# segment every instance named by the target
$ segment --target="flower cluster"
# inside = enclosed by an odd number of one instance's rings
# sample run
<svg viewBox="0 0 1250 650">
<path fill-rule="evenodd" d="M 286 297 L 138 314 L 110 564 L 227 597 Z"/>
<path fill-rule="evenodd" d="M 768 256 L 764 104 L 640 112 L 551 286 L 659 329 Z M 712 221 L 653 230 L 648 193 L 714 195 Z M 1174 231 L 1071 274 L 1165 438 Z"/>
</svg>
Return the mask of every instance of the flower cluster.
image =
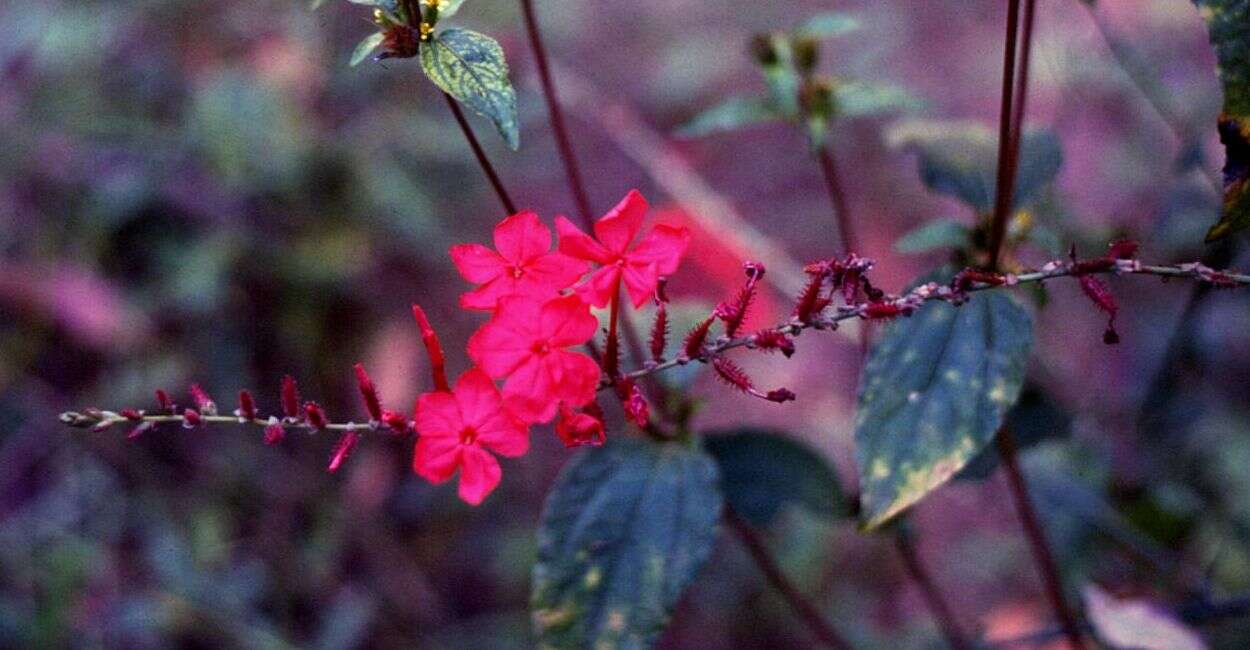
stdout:
<svg viewBox="0 0 1250 650">
<path fill-rule="evenodd" d="M 648 204 L 636 189 L 593 225 L 593 237 L 562 217 L 556 217 L 557 245 L 553 251 L 551 230 L 531 211 L 508 216 L 494 230 L 494 250 L 480 244 L 453 245 L 449 253 L 461 276 L 477 287 L 460 296 L 463 309 L 489 311 L 490 319 L 471 336 L 466 350 L 474 365 L 450 387 L 442 371 L 442 351 L 421 308 L 413 307 L 434 366 L 436 390 L 418 397 L 414 423 L 419 436 L 413 462 L 416 473 L 438 484 L 460 472 L 459 494 L 467 503 L 478 504 L 498 485 L 502 470 L 492 453 L 507 457 L 522 456 L 529 448 L 529 426 L 558 420 L 556 433 L 567 446 L 602 444 L 605 438 L 602 412 L 594 400 L 605 370 L 609 381 L 619 380 L 618 390 L 627 418 L 643 427 L 647 420 L 645 399 L 632 383 L 616 375 L 616 326 L 623 287 L 636 309 L 657 293 L 661 278 L 675 272 L 690 240 L 687 229 L 659 224 L 639 238 Z M 599 323 L 591 308 L 611 307 L 604 366 L 577 347 L 592 347 Z"/>
</svg>

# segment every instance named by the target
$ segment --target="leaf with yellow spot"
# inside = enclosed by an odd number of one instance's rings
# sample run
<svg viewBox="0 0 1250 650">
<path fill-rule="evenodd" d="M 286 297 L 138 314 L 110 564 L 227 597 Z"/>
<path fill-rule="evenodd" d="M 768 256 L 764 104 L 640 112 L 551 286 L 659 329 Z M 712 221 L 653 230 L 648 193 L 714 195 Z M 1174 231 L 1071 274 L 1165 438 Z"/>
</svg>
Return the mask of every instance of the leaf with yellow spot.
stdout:
<svg viewBox="0 0 1250 650">
<path fill-rule="evenodd" d="M 680 442 L 661 443 L 617 437 L 601 448 L 585 450 L 566 466 L 547 500 L 538 531 L 538 559 L 533 572 L 532 617 L 541 648 L 647 648 L 659 637 L 684 589 L 689 585 L 712 551 L 722 504 L 715 461 L 700 449 Z"/>
<path fill-rule="evenodd" d="M 890 323 L 871 352 L 861 380 L 855 434 L 861 489 L 862 525 L 874 529 L 925 497 L 950 479 L 991 442 L 1020 393 L 1033 337 L 1030 314 L 1005 292 L 974 293 L 969 302 L 960 307 L 937 301 L 924 304 L 913 316 Z"/>
<path fill-rule="evenodd" d="M 1224 94 L 1223 108 L 1217 123 L 1220 139 L 1225 147 L 1226 158 L 1223 174 L 1224 187 L 1223 208 L 1220 220 L 1208 231 L 1206 239 L 1209 243 L 1250 227 L 1250 0 L 1193 0 L 1207 24 L 1211 42 L 1217 54 L 1219 75 Z"/>
</svg>

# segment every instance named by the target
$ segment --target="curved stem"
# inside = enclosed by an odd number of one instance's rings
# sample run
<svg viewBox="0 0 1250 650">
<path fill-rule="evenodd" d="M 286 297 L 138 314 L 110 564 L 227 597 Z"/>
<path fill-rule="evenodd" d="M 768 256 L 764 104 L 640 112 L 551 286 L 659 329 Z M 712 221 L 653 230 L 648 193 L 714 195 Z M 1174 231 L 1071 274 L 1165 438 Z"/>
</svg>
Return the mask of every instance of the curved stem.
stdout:
<svg viewBox="0 0 1250 650">
<path fill-rule="evenodd" d="M 569 187 L 578 209 L 581 218 L 587 229 L 593 225 L 593 214 L 579 167 L 567 130 L 562 109 L 551 74 L 546 52 L 532 0 L 520 0 L 528 37 L 539 73 L 540 82 L 548 108 L 550 122 L 567 178 Z"/>
<path fill-rule="evenodd" d="M 496 194 L 508 215 L 516 214 L 518 210 L 502 183 L 496 171 L 490 162 L 465 117 L 457 101 L 447 93 L 442 93 L 454 117 L 470 146 L 481 168 L 488 178 Z"/>
<path fill-rule="evenodd" d="M 1004 427 L 997 434 L 996 443 L 1015 503 L 1016 509 L 1030 546 L 1037 567 L 1043 581 L 1048 599 L 1071 646 L 1079 650 L 1085 647 L 1079 623 L 1066 602 L 1059 568 L 1047 541 L 1044 531 L 1029 495 L 1027 484 L 1018 463 L 1016 442 L 1010 429 Z"/>
<path fill-rule="evenodd" d="M 810 631 L 824 646 L 841 650 L 848 650 L 852 647 L 822 616 L 814 604 L 810 602 L 786 576 L 770 555 L 762 538 L 743 518 L 727 506 L 723 514 L 726 522 L 739 538 L 770 584 L 786 602 Z"/>
</svg>

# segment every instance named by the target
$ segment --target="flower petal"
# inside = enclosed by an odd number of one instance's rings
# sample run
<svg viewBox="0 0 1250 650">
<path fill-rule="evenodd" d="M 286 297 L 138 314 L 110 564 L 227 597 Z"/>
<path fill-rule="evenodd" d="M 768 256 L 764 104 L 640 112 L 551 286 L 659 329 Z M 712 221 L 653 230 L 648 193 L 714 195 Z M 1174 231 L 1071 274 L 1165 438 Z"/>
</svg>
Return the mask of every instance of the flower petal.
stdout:
<svg viewBox="0 0 1250 650">
<path fill-rule="evenodd" d="M 537 215 L 531 211 L 524 211 L 505 218 L 494 229 L 494 242 L 499 255 L 508 262 L 520 266 L 550 251 L 551 247 L 551 233 L 549 228 L 543 224 Z"/>
<path fill-rule="evenodd" d="M 465 427 L 477 429 L 479 425 L 502 408 L 502 398 L 497 387 L 488 375 L 478 368 L 471 368 L 458 379 L 453 389 L 454 396 Z"/>
<path fill-rule="evenodd" d="M 594 224 L 595 237 L 611 252 L 618 256 L 623 255 L 632 240 L 640 229 L 648 207 L 647 201 L 638 190 L 634 189 L 629 192 L 614 208 Z"/>
<path fill-rule="evenodd" d="M 466 281 L 477 284 L 488 282 L 504 273 L 508 265 L 497 253 L 480 244 L 459 244 L 450 247 L 449 252 L 453 262 L 460 274 Z"/>
<path fill-rule="evenodd" d="M 423 437 L 418 439 L 414 452 L 413 467 L 414 472 L 432 483 L 438 484 L 450 479 L 461 463 L 460 443 L 457 438 L 435 437 Z"/>
<path fill-rule="evenodd" d="M 558 252 L 553 252 L 542 256 L 530 262 L 525 269 L 525 275 L 521 278 L 521 282 L 536 282 L 541 281 L 551 287 L 555 292 L 568 288 L 578 281 L 589 269 L 589 263 Z"/>
<path fill-rule="evenodd" d="M 540 313 L 540 328 L 541 336 L 547 339 L 548 344 L 552 347 L 564 348 L 585 343 L 593 337 L 598 327 L 598 320 L 590 313 L 589 306 L 578 295 L 569 295 L 547 301 L 542 307 Z"/>
<path fill-rule="evenodd" d="M 627 256 L 629 262 L 655 263 L 659 275 L 670 275 L 675 273 L 682 257 L 687 249 L 692 235 L 688 228 L 661 224 L 657 224 L 638 244 Z"/>
<path fill-rule="evenodd" d="M 613 264 L 599 268 L 586 280 L 575 289 L 578 296 L 587 303 L 598 308 L 607 307 L 617 289 L 620 278 L 622 267 L 614 263 Z"/>
<path fill-rule="evenodd" d="M 496 308 L 499 298 L 518 294 L 518 281 L 509 275 L 505 274 L 491 280 L 471 291 L 461 294 L 459 301 L 461 308 L 468 310 L 492 310 Z"/>
<path fill-rule="evenodd" d="M 534 343 L 538 341 L 537 331 L 541 303 L 533 298 L 522 296 L 501 297 L 493 318 L 471 336 L 468 345 L 468 354 L 475 364 L 493 378 L 501 378 L 510 374 L 521 364 L 531 357 Z"/>
<path fill-rule="evenodd" d="M 422 439 L 433 437 L 450 437 L 456 440 L 464 426 L 459 406 L 455 398 L 452 394 L 444 392 L 430 392 L 419 395 L 416 405 L 415 421 L 417 430 Z"/>
<path fill-rule="evenodd" d="M 622 279 L 634 307 L 638 308 L 653 296 L 658 282 L 658 275 L 655 263 L 646 263 L 642 264 L 630 263 L 623 270 Z"/>
<path fill-rule="evenodd" d="M 477 427 L 477 442 L 498 454 L 505 457 L 519 457 L 527 453 L 529 449 L 529 436 L 528 427 L 515 418 L 510 411 L 500 408 L 495 411 Z"/>
<path fill-rule="evenodd" d="M 501 479 L 502 471 L 497 460 L 489 453 L 477 446 L 465 446 L 461 452 L 461 472 L 458 490 L 458 494 L 462 500 L 471 505 L 479 505 L 497 486 Z"/>
<path fill-rule="evenodd" d="M 516 369 L 508 378 L 503 387 L 502 393 L 508 410 L 518 419 L 528 424 L 549 422 L 555 415 L 559 402 L 548 366 L 538 357 L 534 357 Z"/>
<path fill-rule="evenodd" d="M 611 263 L 616 257 L 601 244 L 585 233 L 563 216 L 557 216 L 555 221 L 558 238 L 558 248 L 560 252 L 575 258 L 602 264 Z"/>
<path fill-rule="evenodd" d="M 601 373 L 601 369 L 595 361 L 585 354 L 563 350 L 548 353 L 541 361 L 551 381 L 550 392 L 555 398 L 557 402 L 562 400 L 574 407 L 581 407 L 594 399 Z M 553 406 L 552 415 L 556 412 Z"/>
</svg>

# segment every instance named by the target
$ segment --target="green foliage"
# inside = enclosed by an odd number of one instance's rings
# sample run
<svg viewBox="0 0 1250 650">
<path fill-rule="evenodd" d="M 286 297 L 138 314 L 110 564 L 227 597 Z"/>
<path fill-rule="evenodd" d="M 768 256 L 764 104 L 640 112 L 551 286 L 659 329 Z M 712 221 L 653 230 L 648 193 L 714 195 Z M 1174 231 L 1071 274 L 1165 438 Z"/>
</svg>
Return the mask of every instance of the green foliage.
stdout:
<svg viewBox="0 0 1250 650">
<path fill-rule="evenodd" d="M 677 129 L 673 135 L 684 138 L 695 138 L 722 132 L 735 131 L 747 126 L 783 120 L 784 116 L 773 103 L 763 98 L 731 98 L 724 102 L 699 114 Z"/>
<path fill-rule="evenodd" d="M 399 5 L 398 0 L 349 0 L 350 3 L 356 4 L 379 8 L 392 14 L 396 14 L 399 9 Z"/>
<path fill-rule="evenodd" d="M 1250 227 L 1250 0 L 1194 0 L 1207 24 L 1211 42 L 1217 53 L 1219 75 L 1224 91 L 1224 102 L 1218 125 L 1221 142 L 1225 145 L 1226 160 L 1224 170 L 1224 199 L 1221 219 L 1207 233 L 1206 240 L 1210 242 Z"/>
<path fill-rule="evenodd" d="M 920 253 L 940 248 L 961 248 L 967 246 L 970 240 L 971 230 L 958 220 L 947 218 L 939 218 L 924 224 L 910 231 L 898 239 L 894 245 L 896 251 L 902 253 Z"/>
<path fill-rule="evenodd" d="M 350 61 L 350 66 L 356 66 L 362 62 L 374 51 L 381 45 L 385 37 L 384 32 L 376 32 L 362 39 L 354 49 Z"/>
<path fill-rule="evenodd" d="M 1048 440 L 1067 437 L 1070 433 L 1072 417 L 1061 409 L 1055 401 L 1036 387 L 1025 387 L 1018 401 L 1007 416 L 1007 426 L 1012 432 L 1018 449 L 1027 449 Z M 1001 462 L 996 447 L 987 446 L 956 475 L 956 480 L 984 480 L 992 475 Z"/>
<path fill-rule="evenodd" d="M 438 14 L 440 19 L 449 17 L 457 13 L 466 0 L 445 0 L 445 2 L 439 9 Z"/>
<path fill-rule="evenodd" d="M 794 31 L 799 35 L 820 38 L 839 36 L 859 29 L 861 23 L 852 16 L 839 12 L 832 11 L 816 14 L 807 20 Z"/>
<path fill-rule="evenodd" d="M 868 82 L 853 80 L 840 81 L 834 84 L 834 99 L 837 116 L 847 118 L 868 117 L 903 111 L 915 111 L 924 107 L 924 102 L 904 88 L 893 84 Z"/>
<path fill-rule="evenodd" d="M 889 130 L 887 138 L 891 145 L 915 151 L 919 156 L 920 175 L 925 185 L 935 192 L 955 197 L 970 205 L 979 214 L 988 213 L 992 208 L 996 184 L 997 136 L 989 127 L 979 123 L 915 120 L 899 124 Z M 1039 196 L 1059 172 L 1063 161 L 1062 149 L 1058 137 L 1048 129 L 1027 130 L 1022 139 L 1014 199 L 1016 207 L 1027 205 Z"/>
<path fill-rule="evenodd" d="M 968 303 L 958 308 L 942 302 L 928 302 L 909 318 L 890 323 L 871 352 L 861 380 L 855 431 L 864 528 L 876 528 L 947 481 L 990 443 L 1019 394 L 1032 341 L 1031 316 L 1009 295 L 999 291 L 972 295 Z"/>
<path fill-rule="evenodd" d="M 440 32 L 422 45 L 420 55 L 422 66 L 428 77 L 444 91 L 492 122 L 509 147 L 515 150 L 519 145 L 519 131 L 517 121 L 516 95 L 508 76 L 508 68 L 502 48 L 494 39 L 474 31 L 455 28 Z"/>
<path fill-rule="evenodd" d="M 812 449 L 779 431 L 755 429 L 740 429 L 724 433 L 710 433 L 704 440 L 706 448 L 719 465 L 721 488 L 730 507 L 756 527 L 767 527 L 786 507 L 799 507 L 828 519 L 845 515 L 844 498 L 834 469 Z"/>
<path fill-rule="evenodd" d="M 542 648 L 646 648 L 660 635 L 678 599 L 712 552 L 722 503 L 715 462 L 705 452 L 681 442 L 658 443 L 617 436 L 602 447 L 584 451 L 567 465 L 548 497 L 538 532 L 538 560 L 534 569 L 532 601 L 534 622 Z"/>
</svg>

